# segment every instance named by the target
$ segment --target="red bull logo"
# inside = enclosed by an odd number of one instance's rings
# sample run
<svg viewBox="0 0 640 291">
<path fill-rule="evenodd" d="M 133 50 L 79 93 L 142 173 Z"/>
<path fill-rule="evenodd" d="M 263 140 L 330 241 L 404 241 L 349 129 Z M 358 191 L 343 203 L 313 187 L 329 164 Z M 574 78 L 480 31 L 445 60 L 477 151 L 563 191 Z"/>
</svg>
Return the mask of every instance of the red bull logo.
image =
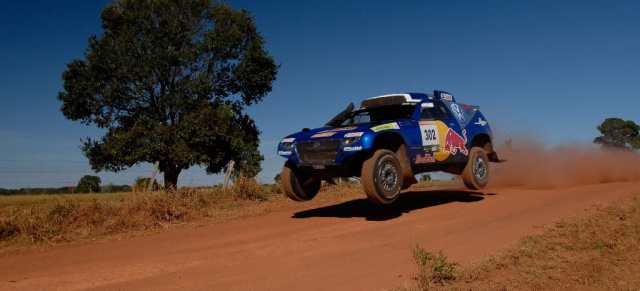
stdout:
<svg viewBox="0 0 640 291">
<path fill-rule="evenodd" d="M 416 157 L 415 163 L 417 164 L 428 163 L 432 163 L 436 161 L 435 154 L 431 155 L 427 154 L 423 157 L 418 154 Z"/>
<path fill-rule="evenodd" d="M 468 155 L 468 151 L 465 145 L 467 141 L 466 133 L 466 129 L 462 131 L 462 137 L 453 130 L 449 128 L 446 135 L 445 140 L 443 152 L 449 152 L 454 155 L 455 155 L 459 149 L 464 155 Z"/>
</svg>

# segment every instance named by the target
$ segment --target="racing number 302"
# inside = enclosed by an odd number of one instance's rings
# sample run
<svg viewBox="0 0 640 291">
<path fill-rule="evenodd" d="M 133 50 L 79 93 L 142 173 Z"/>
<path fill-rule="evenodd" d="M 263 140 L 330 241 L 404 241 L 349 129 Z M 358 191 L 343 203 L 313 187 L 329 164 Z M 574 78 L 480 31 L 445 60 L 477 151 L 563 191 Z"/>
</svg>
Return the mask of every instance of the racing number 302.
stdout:
<svg viewBox="0 0 640 291">
<path fill-rule="evenodd" d="M 437 126 L 434 124 L 420 124 L 420 132 L 422 139 L 422 145 L 425 146 L 431 146 L 438 145 L 439 143 L 439 138 L 438 131 L 439 133 Z"/>
<path fill-rule="evenodd" d="M 424 132 L 425 141 L 429 141 L 436 140 L 437 138 L 436 131 L 433 129 L 425 129 Z"/>
</svg>

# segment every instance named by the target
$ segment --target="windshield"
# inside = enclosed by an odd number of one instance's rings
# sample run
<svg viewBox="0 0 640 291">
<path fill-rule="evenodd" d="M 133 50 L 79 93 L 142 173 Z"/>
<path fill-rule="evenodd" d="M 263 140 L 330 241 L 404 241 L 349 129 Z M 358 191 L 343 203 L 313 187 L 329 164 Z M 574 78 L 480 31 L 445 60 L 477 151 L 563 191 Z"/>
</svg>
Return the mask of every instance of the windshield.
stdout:
<svg viewBox="0 0 640 291">
<path fill-rule="evenodd" d="M 386 121 L 390 121 L 411 118 L 416 108 L 416 104 L 398 104 L 394 105 L 381 106 L 357 110 L 352 112 L 338 122 L 339 126 L 348 126 L 372 123 L 380 123 Z"/>
</svg>

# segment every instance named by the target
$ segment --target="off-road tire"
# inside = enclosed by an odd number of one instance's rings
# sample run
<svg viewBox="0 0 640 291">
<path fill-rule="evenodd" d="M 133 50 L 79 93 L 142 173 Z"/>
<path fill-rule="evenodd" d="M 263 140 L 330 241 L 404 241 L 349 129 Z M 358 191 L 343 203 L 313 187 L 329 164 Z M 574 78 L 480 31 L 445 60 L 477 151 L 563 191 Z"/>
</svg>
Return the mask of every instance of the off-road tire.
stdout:
<svg viewBox="0 0 640 291">
<path fill-rule="evenodd" d="M 389 204 L 393 202 L 398 198 L 400 191 L 403 186 L 402 170 L 400 162 L 396 155 L 391 151 L 382 149 L 375 152 L 372 157 L 364 162 L 361 173 L 361 179 L 364 191 L 368 198 L 373 202 L 379 204 Z"/>
<path fill-rule="evenodd" d="M 474 190 L 479 190 L 485 187 L 488 182 L 489 178 L 489 160 L 485 152 L 482 148 L 478 147 L 472 147 L 469 156 L 469 160 L 462 173 L 462 179 L 467 188 Z"/>
<path fill-rule="evenodd" d="M 288 161 L 284 166 L 280 176 L 281 177 L 282 187 L 287 196 L 292 200 L 300 202 L 308 201 L 314 198 L 319 191 L 321 184 L 321 180 L 310 177 L 296 170 L 295 166 L 292 162 Z"/>
</svg>

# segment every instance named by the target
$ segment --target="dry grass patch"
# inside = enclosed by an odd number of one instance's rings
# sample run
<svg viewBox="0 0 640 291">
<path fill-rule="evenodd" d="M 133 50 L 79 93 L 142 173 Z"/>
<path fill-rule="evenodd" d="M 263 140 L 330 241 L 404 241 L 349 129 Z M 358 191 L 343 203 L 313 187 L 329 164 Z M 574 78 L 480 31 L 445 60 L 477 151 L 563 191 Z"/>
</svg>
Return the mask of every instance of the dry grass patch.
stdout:
<svg viewBox="0 0 640 291">
<path fill-rule="evenodd" d="M 62 243 L 91 240 L 104 240 L 141 235 L 171 229 L 201 225 L 205 223 L 221 223 L 249 217 L 284 211 L 293 211 L 303 208 L 314 208 L 365 197 L 360 184 L 353 182 L 345 182 L 338 185 L 323 185 L 318 196 L 314 200 L 304 203 L 295 202 L 286 198 L 279 184 L 271 185 L 261 185 L 254 179 L 243 177 L 235 177 L 233 186 L 224 189 L 220 187 L 206 188 L 184 188 L 174 192 L 156 191 L 150 194 L 145 191 L 129 193 L 57 195 L 28 195 L 0 196 L 0 252 L 18 248 L 27 248 Z"/>
<path fill-rule="evenodd" d="M 495 255 L 488 256 L 476 262 L 459 268 L 459 272 L 454 280 L 449 280 L 442 286 L 429 285 L 431 290 L 638 290 L 640 286 L 640 195 L 635 195 L 633 199 L 624 201 L 619 200 L 605 207 L 601 206 L 593 213 L 562 220 L 539 235 L 526 236 L 517 244 Z M 396 290 L 427 290 L 415 282 L 407 286 L 397 287 Z M 424 282 L 418 275 L 417 282 Z"/>
<path fill-rule="evenodd" d="M 278 185 L 260 185 L 253 179 L 239 177 L 235 186 L 224 189 L 218 187 L 210 188 L 184 188 L 174 192 L 158 191 L 152 193 L 142 192 L 106 194 L 54 195 L 22 196 L 0 197 L 0 250 L 76 241 L 125 236 L 178 226 L 197 221 L 226 221 L 252 215 L 251 208 L 263 202 L 279 201 L 282 192 Z"/>
<path fill-rule="evenodd" d="M 62 243 L 91 240 L 104 240 L 141 235 L 171 229 L 201 225 L 205 223 L 219 223 L 277 212 L 316 208 L 357 199 L 366 199 L 360 183 L 349 181 L 334 185 L 324 184 L 316 198 L 308 202 L 300 203 L 289 200 L 283 192 L 279 184 L 271 185 L 261 185 L 254 179 L 239 176 L 234 179 L 234 186 L 224 189 L 220 187 L 196 188 L 184 188 L 174 192 L 155 191 L 151 194 L 134 188 L 134 193 L 54 195 L 24 195 L 0 196 L 0 252 L 18 248 L 27 248 Z M 450 185 L 456 181 L 433 181 L 412 186 L 412 188 L 428 188 Z"/>
</svg>

